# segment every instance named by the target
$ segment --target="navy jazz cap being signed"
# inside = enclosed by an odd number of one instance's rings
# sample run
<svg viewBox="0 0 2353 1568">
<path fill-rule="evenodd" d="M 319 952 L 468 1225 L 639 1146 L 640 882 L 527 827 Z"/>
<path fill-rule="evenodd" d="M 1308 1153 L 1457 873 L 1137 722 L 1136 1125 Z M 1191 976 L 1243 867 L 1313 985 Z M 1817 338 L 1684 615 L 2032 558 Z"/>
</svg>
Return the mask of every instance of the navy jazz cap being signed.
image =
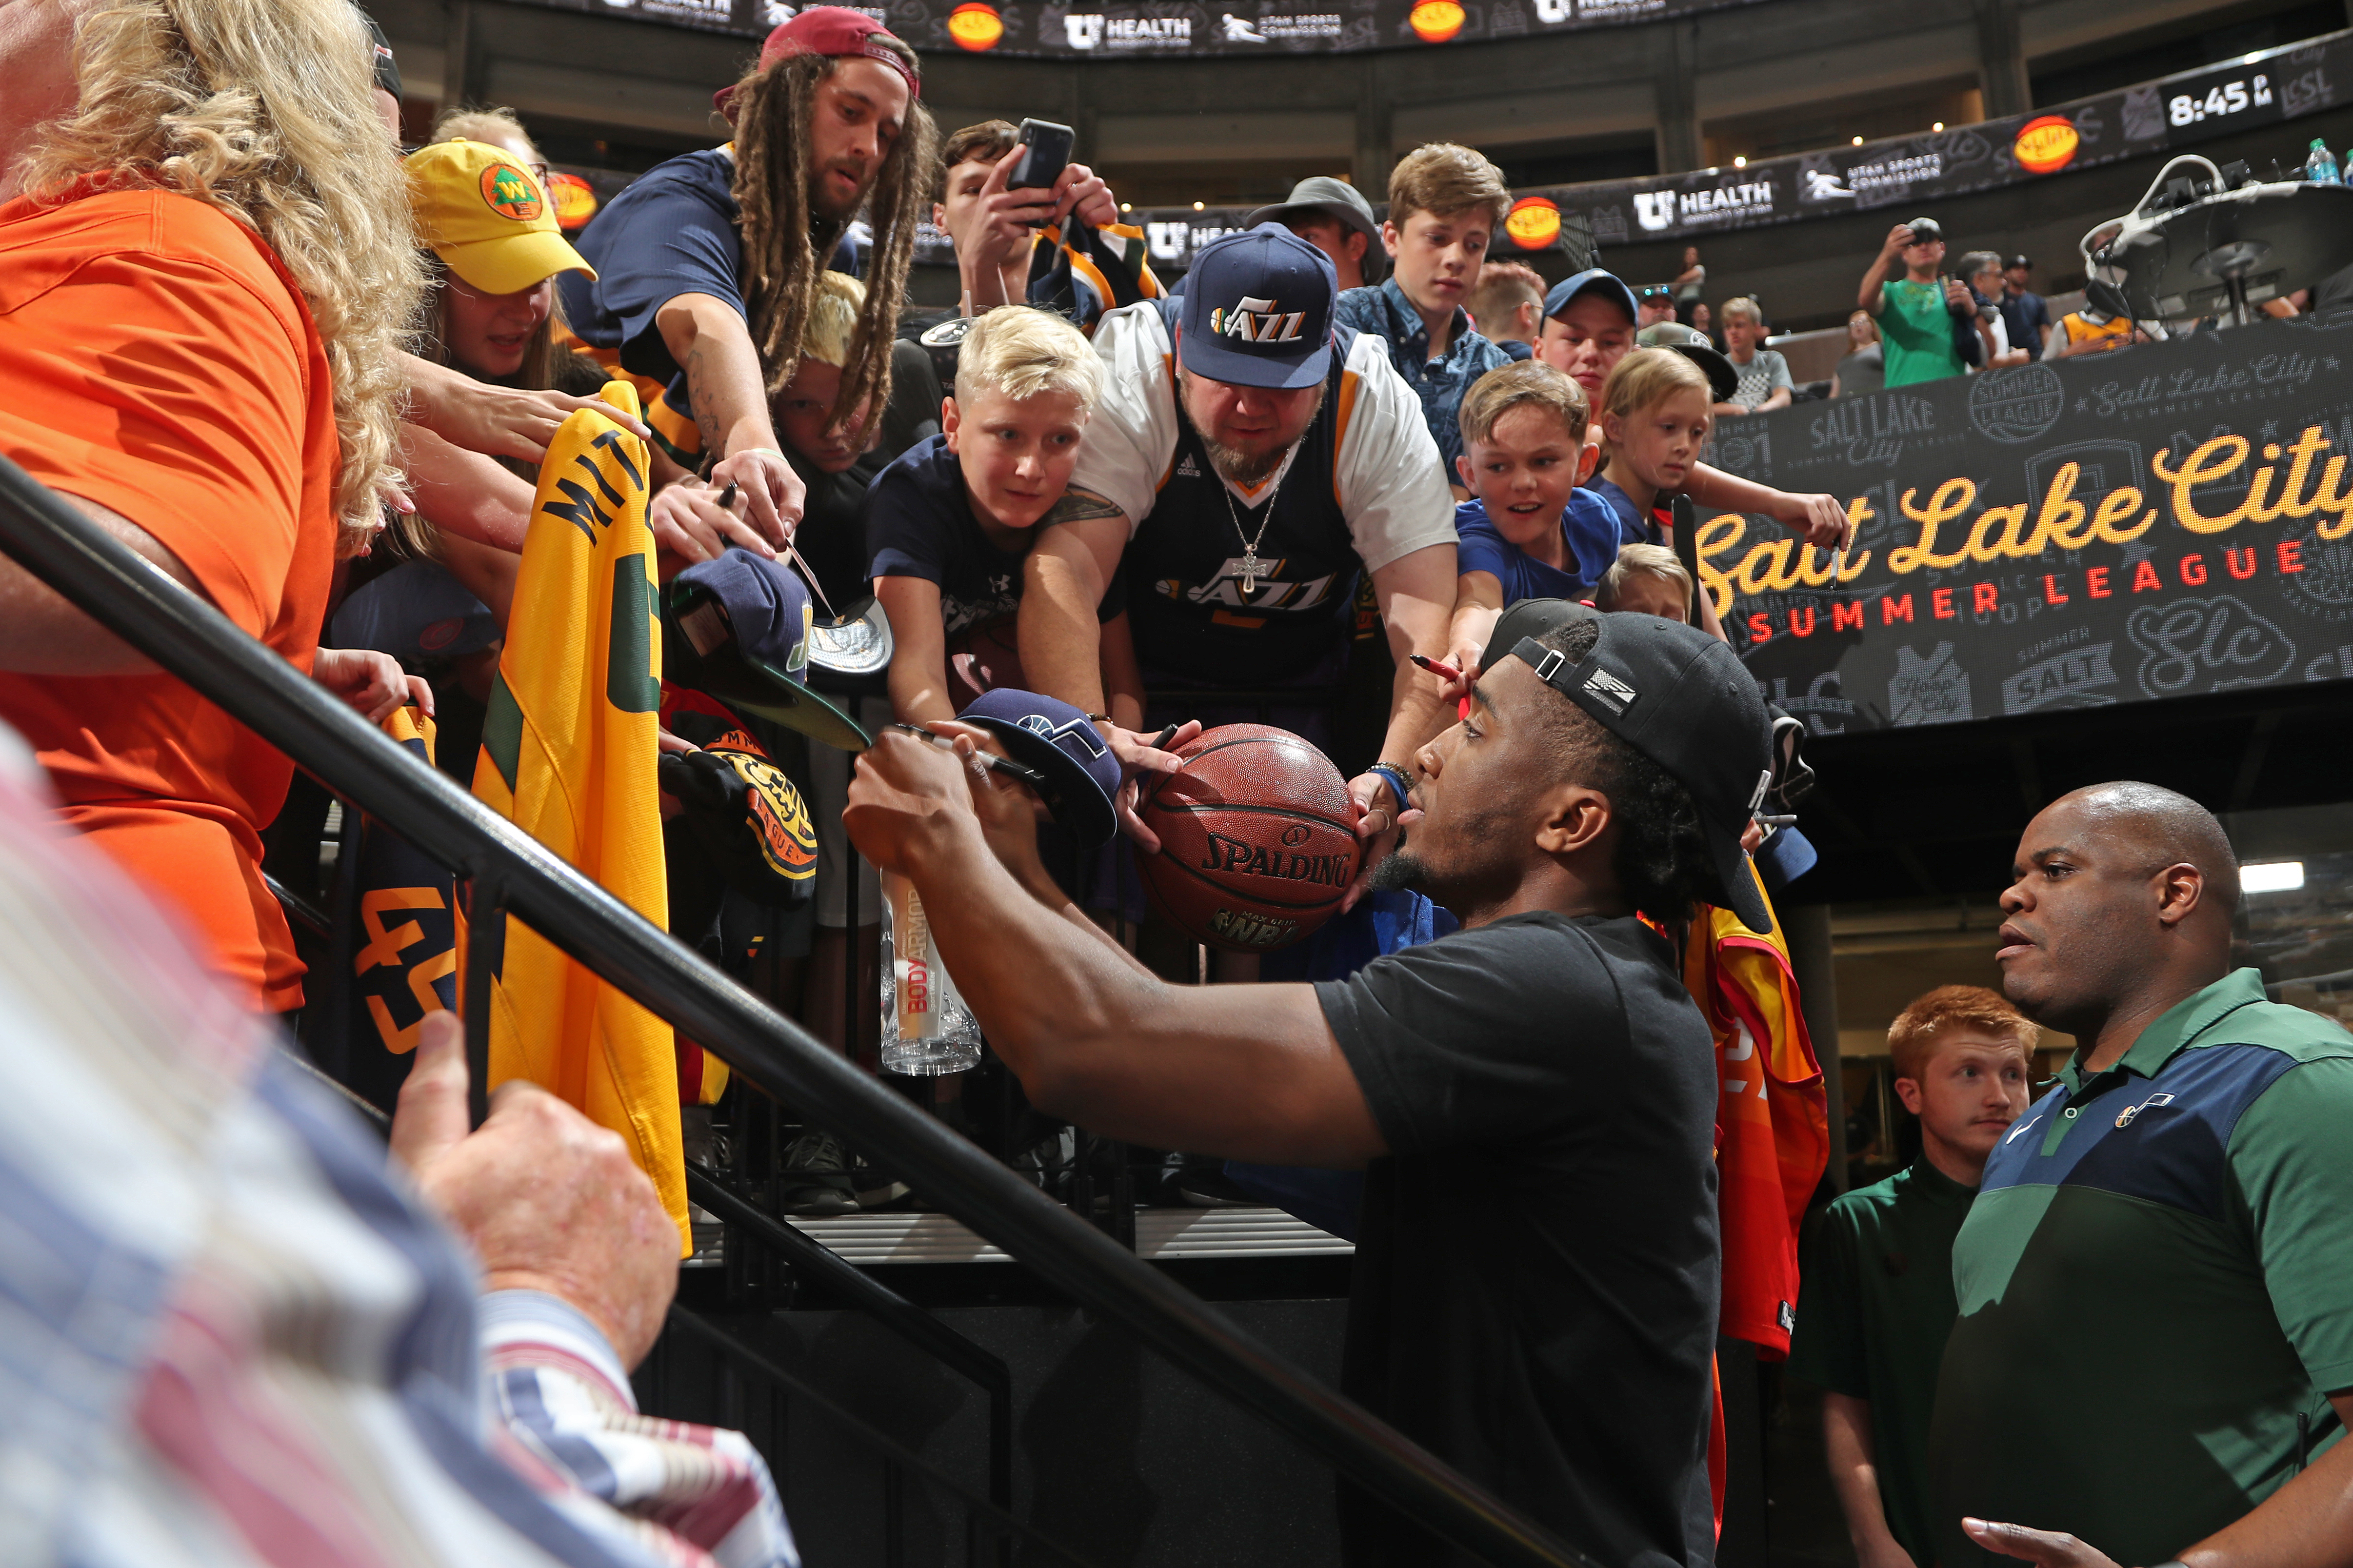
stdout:
<svg viewBox="0 0 2353 1568">
<path fill-rule="evenodd" d="M 1492 642 L 1485 664 L 1492 669 L 1506 653 L 1527 663 L 1550 686 L 1683 784 L 1697 809 L 1718 886 L 1711 901 L 1732 910 L 1752 932 L 1769 931 L 1772 921 L 1740 841 L 1771 779 L 1771 729 L 1757 684 L 1727 645 L 1693 626 L 1642 614 L 1605 614 L 1577 606 L 1575 613 L 1548 617 L 1554 625 L 1588 617 L 1598 623 L 1598 640 L 1577 663 L 1525 635 L 1509 647 Z"/>
<path fill-rule="evenodd" d="M 1010 759 L 1032 769 L 1048 781 L 1041 793 L 1058 825 L 1089 848 L 1109 841 L 1118 829 L 1113 802 L 1123 780 L 1120 765 L 1091 720 L 1078 707 L 1050 697 L 1002 688 L 987 691 L 957 715 L 959 720 L 991 731 Z"/>
<path fill-rule="evenodd" d="M 1328 374 L 1337 289 L 1336 271 L 1324 252 L 1272 222 L 1215 240 L 1199 252 L 1187 276 L 1180 320 L 1179 360 L 1186 372 L 1220 383 L 1290 391 L 1317 384 Z"/>
</svg>

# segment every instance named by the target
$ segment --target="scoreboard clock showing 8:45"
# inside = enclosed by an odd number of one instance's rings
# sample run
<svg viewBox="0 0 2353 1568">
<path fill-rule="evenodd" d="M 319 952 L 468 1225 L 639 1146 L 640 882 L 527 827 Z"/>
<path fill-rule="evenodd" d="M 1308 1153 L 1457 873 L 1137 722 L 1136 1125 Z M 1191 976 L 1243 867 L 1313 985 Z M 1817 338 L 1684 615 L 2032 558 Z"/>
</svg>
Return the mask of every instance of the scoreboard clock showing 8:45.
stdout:
<svg viewBox="0 0 2353 1568">
<path fill-rule="evenodd" d="M 2213 85 L 2202 97 L 2188 92 L 2170 97 L 2168 103 L 2169 124 L 2181 127 L 2274 104 L 2274 91 L 2266 75 L 2257 74 L 2250 78 Z"/>
</svg>

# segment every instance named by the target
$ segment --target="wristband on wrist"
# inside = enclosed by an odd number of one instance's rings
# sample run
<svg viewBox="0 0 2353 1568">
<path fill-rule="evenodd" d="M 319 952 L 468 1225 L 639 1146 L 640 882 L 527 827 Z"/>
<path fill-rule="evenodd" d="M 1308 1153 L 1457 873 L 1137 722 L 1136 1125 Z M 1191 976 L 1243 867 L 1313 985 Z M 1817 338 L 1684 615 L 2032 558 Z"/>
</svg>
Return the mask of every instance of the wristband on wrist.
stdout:
<svg viewBox="0 0 2353 1568">
<path fill-rule="evenodd" d="M 1365 769 L 1366 773 L 1380 777 L 1392 790 L 1398 806 L 1401 811 L 1407 805 L 1410 779 L 1406 770 L 1397 764 L 1387 763 L 1377 763 Z"/>
</svg>

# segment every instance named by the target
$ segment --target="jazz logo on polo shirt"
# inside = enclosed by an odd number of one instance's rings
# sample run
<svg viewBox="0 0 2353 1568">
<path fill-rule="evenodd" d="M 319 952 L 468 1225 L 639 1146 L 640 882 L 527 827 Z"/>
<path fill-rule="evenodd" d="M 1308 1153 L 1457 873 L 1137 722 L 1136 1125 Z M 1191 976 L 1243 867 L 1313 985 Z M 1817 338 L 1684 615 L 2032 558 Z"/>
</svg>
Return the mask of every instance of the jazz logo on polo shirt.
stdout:
<svg viewBox="0 0 2353 1568">
<path fill-rule="evenodd" d="M 499 163 L 485 169 L 480 177 L 480 192 L 487 205 L 501 216 L 521 223 L 533 222 L 543 211 L 543 198 L 535 181 L 528 174 L 512 164 Z"/>
<path fill-rule="evenodd" d="M 1210 330 L 1215 333 L 1256 342 L 1292 342 L 1300 341 L 1304 311 L 1281 312 L 1273 300 L 1245 297 L 1232 309 L 1213 308 L 1210 316 Z"/>
<path fill-rule="evenodd" d="M 2169 1093 L 2158 1093 L 2137 1104 L 2127 1108 L 2116 1119 L 2115 1126 L 2119 1130 L 2128 1127 L 2141 1111 L 2171 1103 L 2175 1096 Z"/>
</svg>

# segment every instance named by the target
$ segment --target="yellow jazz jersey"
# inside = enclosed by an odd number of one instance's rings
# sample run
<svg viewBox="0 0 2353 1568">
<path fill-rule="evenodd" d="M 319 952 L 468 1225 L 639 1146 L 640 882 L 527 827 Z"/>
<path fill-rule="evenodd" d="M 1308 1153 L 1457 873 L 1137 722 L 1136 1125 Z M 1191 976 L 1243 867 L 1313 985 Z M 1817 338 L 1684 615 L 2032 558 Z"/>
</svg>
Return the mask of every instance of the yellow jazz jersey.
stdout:
<svg viewBox="0 0 2353 1568">
<path fill-rule="evenodd" d="M 645 444 L 594 409 L 580 410 L 561 427 L 543 464 L 497 679 L 491 693 L 473 786 L 479 796 L 660 928 L 669 922 L 657 774 L 659 655 Z M 490 1083 L 521 1077 L 545 1087 L 625 1138 L 637 1162 L 653 1179 L 686 1244 L 688 1233 L 675 1059 L 670 1027 L 517 921 L 510 922 L 492 995 Z M 635 389 L 616 380 L 601 393 L 606 403 L 638 415 Z"/>
</svg>

